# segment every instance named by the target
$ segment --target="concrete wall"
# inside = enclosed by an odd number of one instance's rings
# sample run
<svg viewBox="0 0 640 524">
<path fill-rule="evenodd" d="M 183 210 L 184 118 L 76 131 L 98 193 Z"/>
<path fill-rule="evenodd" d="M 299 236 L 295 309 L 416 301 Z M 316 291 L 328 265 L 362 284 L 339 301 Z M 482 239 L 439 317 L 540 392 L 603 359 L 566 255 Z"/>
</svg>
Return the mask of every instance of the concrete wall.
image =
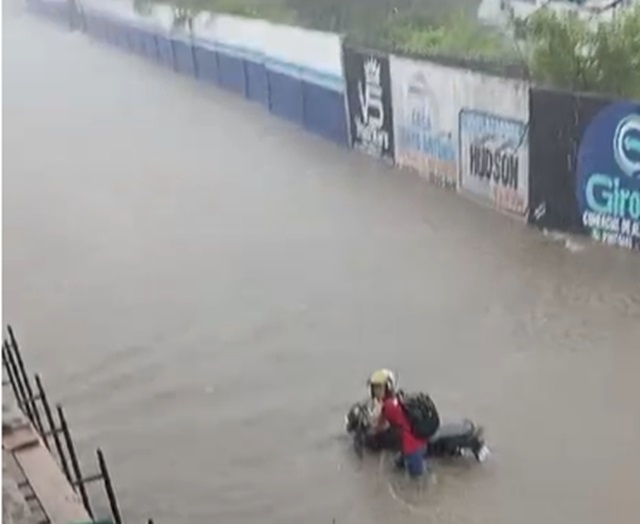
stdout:
<svg viewBox="0 0 640 524">
<path fill-rule="evenodd" d="M 424 178 L 534 225 L 584 233 L 605 242 L 640 250 L 640 226 L 633 210 L 621 218 L 615 243 L 597 224 L 604 223 L 611 229 L 614 223 L 589 214 L 589 224 L 575 218 L 583 208 L 584 192 L 574 190 L 580 183 L 578 151 L 584 130 L 577 128 L 569 112 L 560 119 L 551 102 L 525 82 L 344 46 L 341 36 L 255 20 L 208 13 L 199 14 L 188 28 L 174 29 L 172 8 L 157 6 L 144 17 L 136 13 L 128 0 L 27 0 L 30 8 L 70 28 L 80 29 L 92 37 L 194 78 L 236 93 L 263 106 L 272 113 L 336 143 L 349 146 L 418 172 Z M 621 122 L 632 118 L 634 126 L 628 128 L 629 143 L 635 144 L 640 111 L 637 104 L 625 104 Z M 633 172 L 625 183 L 635 205 L 638 175 Z M 609 129 L 602 147 L 602 158 L 610 158 Z M 548 154 L 555 144 L 568 142 L 556 156 Z M 635 167 L 635 150 L 623 150 Z M 536 135 L 530 134 L 530 124 L 535 123 Z M 575 95 L 565 94 L 578 105 Z"/>
</svg>

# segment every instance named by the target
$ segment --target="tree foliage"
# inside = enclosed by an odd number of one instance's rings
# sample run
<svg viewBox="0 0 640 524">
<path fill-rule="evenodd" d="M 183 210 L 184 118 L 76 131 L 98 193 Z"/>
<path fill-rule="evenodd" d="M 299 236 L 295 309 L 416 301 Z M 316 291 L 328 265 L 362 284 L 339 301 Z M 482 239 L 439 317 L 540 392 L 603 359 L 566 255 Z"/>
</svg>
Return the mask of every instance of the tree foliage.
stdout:
<svg viewBox="0 0 640 524">
<path fill-rule="evenodd" d="M 506 58 L 512 55 L 514 50 L 511 41 L 503 35 L 495 31 L 483 27 L 476 23 L 465 13 L 460 10 L 447 14 L 436 20 L 428 21 L 422 21 L 418 18 L 408 18 L 396 21 L 390 29 L 390 46 L 394 49 L 413 54 L 433 53 L 480 57 Z"/>
<path fill-rule="evenodd" d="M 539 11 L 531 18 L 526 32 L 530 49 L 530 68 L 535 79 L 546 84 L 577 90 L 607 93 L 640 99 L 640 5 L 619 15 L 611 21 L 595 23 L 587 19 L 580 18 L 574 13 L 560 15 L 545 9 Z"/>
<path fill-rule="evenodd" d="M 155 3 L 170 4 L 174 10 L 175 25 L 183 26 L 200 11 L 221 12 L 248 17 L 260 18 L 322 30 L 343 33 L 353 42 L 370 47 L 410 54 L 431 56 L 435 54 L 464 59 L 489 59 L 504 66 L 518 64 L 520 69 L 529 69 L 532 78 L 544 84 L 577 90 L 608 93 L 640 99 L 640 6 L 625 12 L 610 22 L 595 23 L 571 13 L 559 14 L 547 8 L 540 9 L 527 20 L 512 20 L 511 35 L 481 26 L 477 21 L 476 14 L 480 0 L 133 0 L 140 11 Z"/>
</svg>

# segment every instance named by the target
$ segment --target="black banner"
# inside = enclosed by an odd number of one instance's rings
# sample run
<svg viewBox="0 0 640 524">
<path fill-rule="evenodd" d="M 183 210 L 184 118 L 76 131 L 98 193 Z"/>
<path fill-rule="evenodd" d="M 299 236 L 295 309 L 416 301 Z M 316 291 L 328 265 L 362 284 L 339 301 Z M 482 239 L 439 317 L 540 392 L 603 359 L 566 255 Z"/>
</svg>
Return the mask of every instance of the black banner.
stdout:
<svg viewBox="0 0 640 524">
<path fill-rule="evenodd" d="M 394 143 L 391 86 L 389 56 L 377 53 L 357 50 L 344 45 L 343 50 L 343 63 L 345 72 L 351 142 L 353 148 L 362 150 L 374 156 L 392 161 L 394 157 Z"/>
<path fill-rule="evenodd" d="M 529 199 L 530 205 L 529 222 L 539 227 L 575 233 L 585 233 L 576 196 L 576 174 L 577 154 L 583 132 L 593 117 L 608 101 L 598 97 L 536 88 L 531 87 L 530 92 L 530 121 L 529 136 L 530 182 Z"/>
<path fill-rule="evenodd" d="M 530 90 L 530 222 L 540 227 L 571 232 L 582 232 L 603 243 L 640 251 L 640 106 L 638 102 L 536 89 Z"/>
</svg>

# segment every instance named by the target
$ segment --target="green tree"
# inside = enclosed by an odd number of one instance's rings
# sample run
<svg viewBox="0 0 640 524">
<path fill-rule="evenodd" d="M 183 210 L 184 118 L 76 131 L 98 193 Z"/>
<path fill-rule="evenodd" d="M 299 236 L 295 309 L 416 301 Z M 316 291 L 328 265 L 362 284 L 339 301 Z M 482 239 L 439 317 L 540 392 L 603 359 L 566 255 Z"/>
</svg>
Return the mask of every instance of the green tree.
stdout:
<svg viewBox="0 0 640 524">
<path fill-rule="evenodd" d="M 595 23 L 578 17 L 575 13 L 560 15 L 546 9 L 540 10 L 530 20 L 527 31 L 531 70 L 535 79 L 546 84 L 577 90 L 598 92 L 640 99 L 640 5 L 632 9 L 624 12 L 611 21 Z"/>
<path fill-rule="evenodd" d="M 436 18 L 417 18 L 407 19 L 403 22 L 398 21 L 391 27 L 390 34 L 393 49 L 410 53 L 433 53 L 455 55 L 465 57 L 495 57 L 506 58 L 514 54 L 513 45 L 509 39 L 497 32 L 480 26 L 470 17 L 464 11 L 460 10 L 442 15 Z"/>
</svg>

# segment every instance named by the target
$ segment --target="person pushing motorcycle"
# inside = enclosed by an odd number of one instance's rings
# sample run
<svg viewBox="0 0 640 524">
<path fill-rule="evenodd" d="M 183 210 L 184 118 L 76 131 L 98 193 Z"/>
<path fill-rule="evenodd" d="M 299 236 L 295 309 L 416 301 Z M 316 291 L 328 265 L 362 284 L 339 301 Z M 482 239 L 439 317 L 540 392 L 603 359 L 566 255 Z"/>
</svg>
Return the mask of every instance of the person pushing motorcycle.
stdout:
<svg viewBox="0 0 640 524">
<path fill-rule="evenodd" d="M 417 478 L 423 475 L 425 470 L 424 456 L 426 451 L 427 441 L 414 435 L 411 424 L 401 404 L 396 386 L 396 380 L 393 372 L 387 369 L 381 369 L 373 372 L 367 383 L 370 391 L 372 414 L 378 420 L 374 420 L 374 439 L 377 435 L 387 439 L 391 435 L 395 435 L 399 440 L 402 462 L 411 477 Z"/>
</svg>

